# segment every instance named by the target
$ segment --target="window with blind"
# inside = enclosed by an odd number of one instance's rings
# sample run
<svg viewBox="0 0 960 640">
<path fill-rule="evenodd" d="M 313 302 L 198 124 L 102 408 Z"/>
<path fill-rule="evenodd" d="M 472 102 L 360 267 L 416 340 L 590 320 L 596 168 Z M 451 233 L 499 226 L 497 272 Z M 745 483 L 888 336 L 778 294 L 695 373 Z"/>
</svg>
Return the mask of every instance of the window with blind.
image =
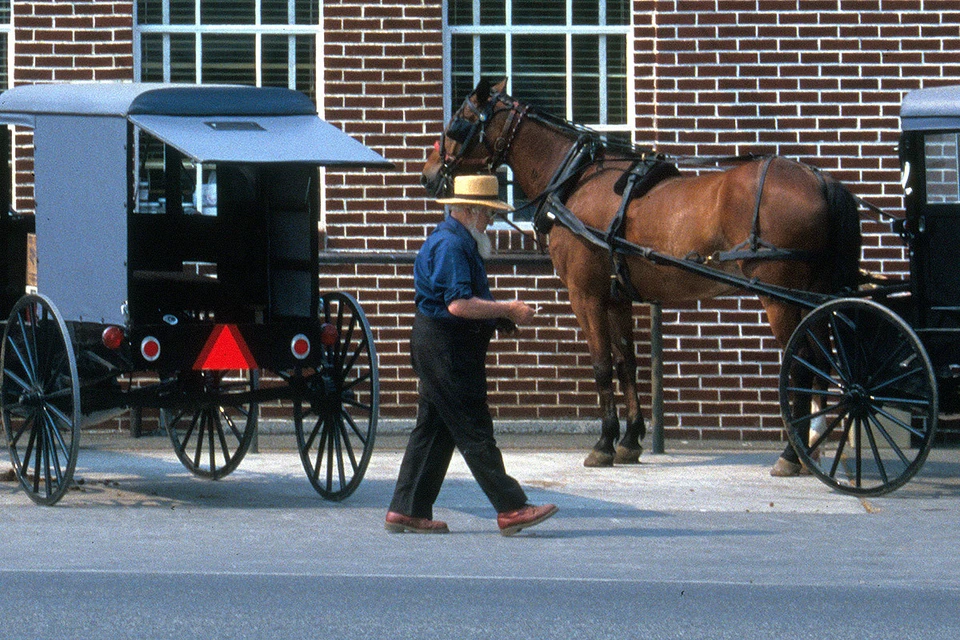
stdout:
<svg viewBox="0 0 960 640">
<path fill-rule="evenodd" d="M 447 49 L 445 74 L 449 110 L 454 110 L 483 77 L 495 82 L 505 77 L 509 79 L 508 92 L 517 98 L 568 120 L 589 126 L 623 142 L 630 142 L 632 126 L 628 50 L 631 16 L 628 0 L 447 0 L 445 25 Z M 508 187 L 507 194 L 519 206 L 526 198 Z"/>
<path fill-rule="evenodd" d="M 260 86 L 281 86 L 298 90 L 316 99 L 318 41 L 321 37 L 319 0 L 136 0 L 136 51 L 139 57 L 138 80 L 145 81 L 204 83 L 236 83 Z"/>
<path fill-rule="evenodd" d="M 135 0 L 135 28 L 136 78 L 144 82 L 176 82 L 204 84 L 235 84 L 284 87 L 300 91 L 317 101 L 318 55 L 322 41 L 320 0 Z M 163 175 L 168 152 L 162 143 L 142 134 L 138 140 L 140 212 L 159 213 L 165 211 Z M 184 160 L 183 182 L 184 200 L 181 206 L 184 211 L 216 215 L 216 173 L 212 167 L 193 166 Z"/>
</svg>

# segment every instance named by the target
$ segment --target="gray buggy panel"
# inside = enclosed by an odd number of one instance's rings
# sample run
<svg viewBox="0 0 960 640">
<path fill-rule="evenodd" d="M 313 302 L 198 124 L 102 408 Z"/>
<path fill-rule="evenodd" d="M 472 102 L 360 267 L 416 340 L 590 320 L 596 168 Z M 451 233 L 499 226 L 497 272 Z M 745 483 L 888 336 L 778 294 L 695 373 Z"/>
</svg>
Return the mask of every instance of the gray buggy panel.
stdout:
<svg viewBox="0 0 960 640">
<path fill-rule="evenodd" d="M 900 113 L 903 131 L 946 130 L 953 130 L 960 129 L 960 85 L 917 90 L 909 92 L 902 101 Z"/>
</svg>

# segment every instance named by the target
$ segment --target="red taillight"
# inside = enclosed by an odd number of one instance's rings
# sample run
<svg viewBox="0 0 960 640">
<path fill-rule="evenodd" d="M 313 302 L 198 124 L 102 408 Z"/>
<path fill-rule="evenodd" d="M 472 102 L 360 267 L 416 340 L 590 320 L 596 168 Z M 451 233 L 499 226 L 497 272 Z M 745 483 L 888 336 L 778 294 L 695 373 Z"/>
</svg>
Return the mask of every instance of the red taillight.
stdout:
<svg viewBox="0 0 960 640">
<path fill-rule="evenodd" d="M 118 350 L 123 343 L 125 338 L 123 330 L 119 326 L 112 325 L 105 328 L 102 333 L 102 344 L 107 348 L 111 350 Z"/>
<path fill-rule="evenodd" d="M 159 341 L 154 336 L 147 336 L 142 341 L 140 346 L 141 354 L 146 361 L 151 362 L 155 361 L 159 358 L 161 349 Z"/>
<path fill-rule="evenodd" d="M 310 354 L 311 346 L 309 339 L 303 334 L 297 334 L 291 341 L 290 349 L 295 358 L 302 360 L 306 358 Z"/>
<path fill-rule="evenodd" d="M 322 325 L 320 333 L 320 340 L 323 345 L 327 347 L 333 346 L 337 341 L 339 337 L 339 333 L 334 325 L 326 323 Z"/>
</svg>

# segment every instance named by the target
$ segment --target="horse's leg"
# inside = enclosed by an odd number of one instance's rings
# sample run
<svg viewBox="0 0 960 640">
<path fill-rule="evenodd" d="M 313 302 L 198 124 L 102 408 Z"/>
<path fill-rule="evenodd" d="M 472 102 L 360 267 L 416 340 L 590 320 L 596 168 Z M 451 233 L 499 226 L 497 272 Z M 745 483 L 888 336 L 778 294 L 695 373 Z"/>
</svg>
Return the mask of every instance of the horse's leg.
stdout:
<svg viewBox="0 0 960 640">
<path fill-rule="evenodd" d="M 767 317 L 774 335 L 783 350 L 790 337 L 802 318 L 802 310 L 798 307 L 777 301 L 761 298 L 766 308 Z M 770 470 L 771 475 L 779 477 L 787 477 L 799 475 L 801 471 L 801 465 L 797 454 L 792 445 L 788 441 L 783 452 Z M 802 416 L 809 415 L 811 411 L 811 403 L 818 400 L 806 394 L 796 394 L 792 400 L 795 416 Z M 801 438 L 809 438 L 810 420 L 803 420 L 798 425 Z M 812 374 L 810 380 L 803 381 L 812 384 Z"/>
<path fill-rule="evenodd" d="M 611 303 L 609 314 L 612 351 L 615 369 L 627 411 L 627 423 L 623 438 L 617 443 L 614 464 L 637 464 L 642 453 L 640 442 L 646 433 L 646 426 L 642 415 L 637 388 L 636 372 L 637 366 L 633 334 L 633 325 L 632 304 L 628 301 Z"/>
<path fill-rule="evenodd" d="M 620 426 L 613 391 L 613 368 L 608 319 L 604 301 L 592 295 L 584 295 L 571 290 L 570 295 L 571 305 L 582 329 L 586 335 L 596 382 L 602 418 L 601 436 L 583 463 L 586 467 L 608 467 L 613 465 L 615 453 L 614 447 L 619 437 Z"/>
</svg>

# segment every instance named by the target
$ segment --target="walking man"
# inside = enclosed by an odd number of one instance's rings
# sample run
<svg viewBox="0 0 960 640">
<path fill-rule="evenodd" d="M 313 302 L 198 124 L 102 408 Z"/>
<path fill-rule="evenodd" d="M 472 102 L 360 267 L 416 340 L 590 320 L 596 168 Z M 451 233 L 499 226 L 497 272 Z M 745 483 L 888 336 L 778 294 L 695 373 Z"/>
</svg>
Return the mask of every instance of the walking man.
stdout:
<svg viewBox="0 0 960 640">
<path fill-rule="evenodd" d="M 389 532 L 448 533 L 447 523 L 433 520 L 433 509 L 455 448 L 459 450 L 475 479 L 498 513 L 497 520 L 501 534 L 509 536 L 545 520 L 558 511 L 555 505 L 532 506 L 517 481 L 506 473 L 502 456 L 496 443 L 487 399 L 485 355 L 497 324 L 513 327 L 530 322 L 536 311 L 518 299 L 506 302 L 495 301 L 490 291 L 484 261 L 491 253 L 490 241 L 485 232 L 497 211 L 508 211 L 511 207 L 498 199 L 499 185 L 495 175 L 471 175 L 455 177 L 453 196 L 436 202 L 451 206 L 450 215 L 437 226 L 418 253 L 414 268 L 416 313 L 411 336 L 411 361 L 419 382 L 419 402 L 417 420 L 406 449 L 385 526 Z"/>
</svg>

